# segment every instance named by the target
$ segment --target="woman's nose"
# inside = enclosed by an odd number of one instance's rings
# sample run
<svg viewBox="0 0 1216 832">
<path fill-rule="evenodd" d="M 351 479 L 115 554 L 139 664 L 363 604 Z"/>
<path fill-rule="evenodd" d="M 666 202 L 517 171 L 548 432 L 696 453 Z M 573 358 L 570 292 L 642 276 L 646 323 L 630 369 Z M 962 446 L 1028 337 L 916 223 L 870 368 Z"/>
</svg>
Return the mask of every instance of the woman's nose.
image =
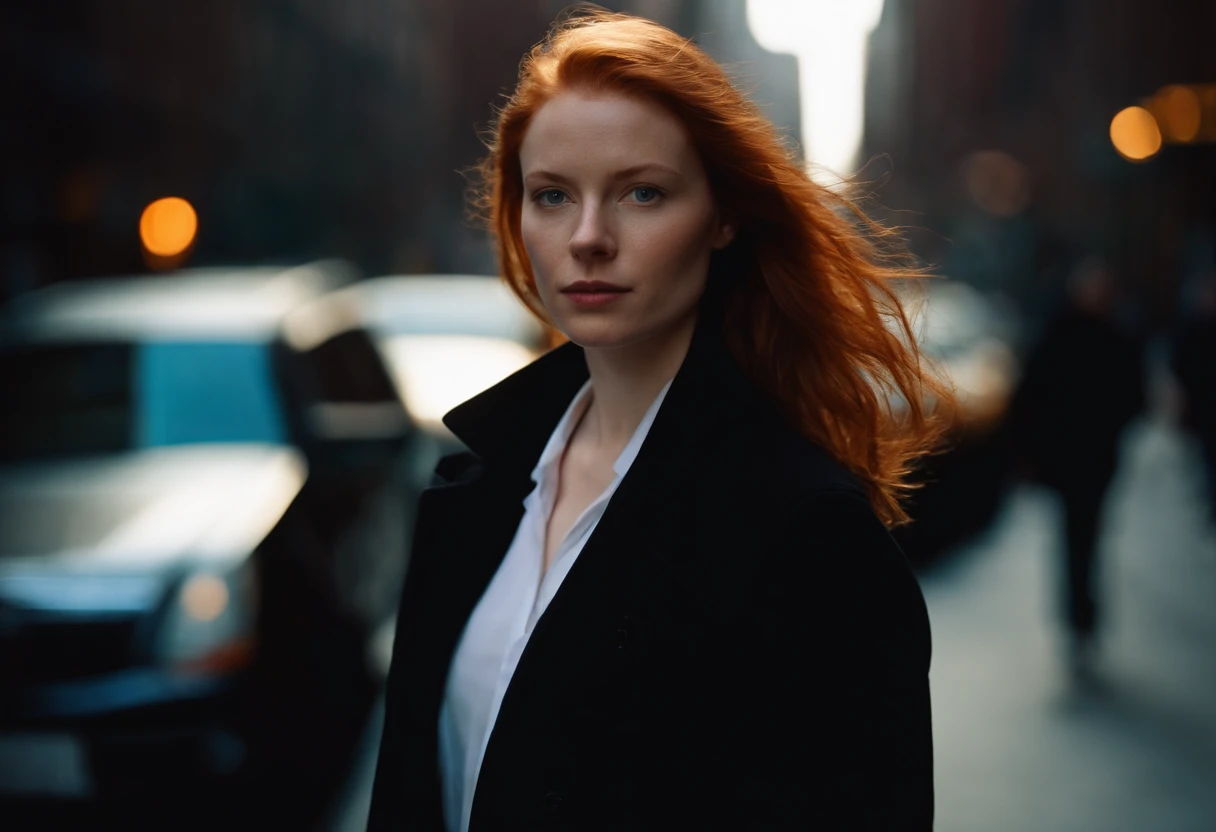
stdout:
<svg viewBox="0 0 1216 832">
<path fill-rule="evenodd" d="M 591 206 L 583 209 L 580 214 L 577 226 L 570 240 L 569 248 L 572 255 L 578 260 L 612 259 L 617 251 L 616 236 L 612 227 L 610 214 L 596 206 Z"/>
</svg>

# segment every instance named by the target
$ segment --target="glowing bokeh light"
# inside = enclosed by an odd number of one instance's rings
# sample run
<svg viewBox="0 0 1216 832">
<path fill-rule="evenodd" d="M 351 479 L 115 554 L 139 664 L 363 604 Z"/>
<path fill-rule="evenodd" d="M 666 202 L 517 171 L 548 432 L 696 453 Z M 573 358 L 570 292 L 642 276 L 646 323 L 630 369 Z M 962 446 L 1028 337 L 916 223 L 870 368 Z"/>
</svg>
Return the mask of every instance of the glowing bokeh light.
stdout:
<svg viewBox="0 0 1216 832">
<path fill-rule="evenodd" d="M 1201 121 L 1200 132 L 1197 138 L 1203 141 L 1216 141 L 1216 84 L 1207 84 L 1194 87 L 1201 106 Z"/>
<path fill-rule="evenodd" d="M 153 202 L 146 207 L 141 216 L 139 227 L 141 240 L 146 250 L 155 256 L 170 257 L 180 254 L 188 248 L 194 240 L 197 230 L 197 216 L 193 207 L 186 200 L 176 197 L 166 197 Z"/>
<path fill-rule="evenodd" d="M 1153 111 L 1159 123 L 1161 131 L 1166 139 L 1175 142 L 1185 143 L 1193 141 L 1198 135 L 1202 119 L 1202 111 L 1199 97 L 1194 89 L 1183 85 L 1171 85 L 1159 91 L 1153 102 Z"/>
<path fill-rule="evenodd" d="M 1131 106 L 1120 111 L 1112 120 L 1110 127 L 1110 136 L 1115 149 L 1125 158 L 1132 161 L 1143 161 L 1153 156 L 1160 150 L 1162 143 L 1162 135 L 1156 121 L 1151 113 L 1143 107 Z"/>
<path fill-rule="evenodd" d="M 228 605 L 229 595 L 227 586 L 223 580 L 212 575 L 196 575 L 186 582 L 181 591 L 181 601 L 186 612 L 193 618 L 201 622 L 213 621 L 222 614 Z"/>
<path fill-rule="evenodd" d="M 1031 180 L 1030 173 L 1026 166 L 1009 154 L 999 150 L 986 150 L 973 153 L 963 162 L 963 176 L 969 195 L 987 213 L 1001 217 L 1013 217 L 1026 208 L 1031 198 Z"/>
</svg>

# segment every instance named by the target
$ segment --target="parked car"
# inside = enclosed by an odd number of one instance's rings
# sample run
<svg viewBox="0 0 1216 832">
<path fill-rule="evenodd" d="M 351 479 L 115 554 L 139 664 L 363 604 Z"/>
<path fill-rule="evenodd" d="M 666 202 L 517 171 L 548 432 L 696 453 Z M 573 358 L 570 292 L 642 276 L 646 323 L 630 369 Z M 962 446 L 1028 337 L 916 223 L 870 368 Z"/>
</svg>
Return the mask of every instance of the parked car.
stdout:
<svg viewBox="0 0 1216 832">
<path fill-rule="evenodd" d="M 496 276 L 433 274 L 374 277 L 340 289 L 337 293 L 358 306 L 389 368 L 400 395 L 413 420 L 446 448 L 455 440 L 441 422 L 444 413 L 530 363 L 553 344 L 550 332 Z"/>
<path fill-rule="evenodd" d="M 394 611 L 404 570 L 413 495 L 401 462 L 416 432 L 358 311 L 333 292 L 356 276 L 341 262 L 319 262 L 295 268 L 214 269 L 58 284 L 18 298 L 0 312 L 0 385 L 6 393 L 0 442 L 0 793 L 76 798 L 148 791 L 201 782 L 289 782 L 298 805 L 340 773 L 364 723 L 378 681 L 364 660 L 368 638 Z"/>
<path fill-rule="evenodd" d="M 434 467 L 442 456 L 462 449 L 462 443 L 441 423 L 445 413 L 533 361 L 554 344 L 554 333 L 538 321 L 497 276 L 458 274 L 380 275 L 341 287 L 332 296 L 354 310 L 370 332 L 393 381 L 398 397 L 417 430 L 405 460 L 406 476 L 418 494 L 430 482 Z M 372 655 L 381 674 L 387 673 L 395 630 L 392 618 L 383 623 L 373 641 Z"/>
</svg>

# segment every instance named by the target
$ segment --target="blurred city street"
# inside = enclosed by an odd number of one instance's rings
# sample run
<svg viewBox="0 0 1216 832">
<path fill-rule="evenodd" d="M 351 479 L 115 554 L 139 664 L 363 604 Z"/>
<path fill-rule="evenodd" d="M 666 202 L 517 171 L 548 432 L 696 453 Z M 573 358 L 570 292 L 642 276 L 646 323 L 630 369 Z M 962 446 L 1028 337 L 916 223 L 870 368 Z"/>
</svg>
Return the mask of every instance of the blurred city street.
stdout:
<svg viewBox="0 0 1216 832">
<path fill-rule="evenodd" d="M 1140 423 L 1128 431 L 1123 464 L 1107 505 L 1101 581 L 1106 624 L 1090 682 L 1070 679 L 1066 646 L 1056 626 L 1057 504 L 1048 493 L 1028 488 L 1014 492 L 990 532 L 922 578 L 932 618 L 935 645 L 932 674 L 939 832 L 1151 830 L 1194 832 L 1216 828 L 1216 715 L 1216 540 L 1203 521 L 1197 456 L 1188 440 L 1158 423 Z"/>
<path fill-rule="evenodd" d="M 434 694 L 472 607 L 474 569 L 430 570 L 424 544 L 477 553 L 463 535 L 494 526 L 493 494 L 444 527 L 419 497 L 432 484 L 472 479 L 493 458 L 450 411 L 569 340 L 607 357 L 616 347 L 582 337 L 581 320 L 619 334 L 658 314 L 605 361 L 668 356 L 692 328 L 726 344 L 744 374 L 804 434 L 868 483 L 882 519 L 893 520 L 899 483 L 917 487 L 893 536 L 919 580 L 929 609 L 936 831 L 956 832 L 1216 832 L 1216 189 L 1216 2 L 973 0 L 598 0 L 592 5 L 646 20 L 589 23 L 571 0 L 277 0 L 186 4 L 0 3 L 4 78 L 10 79 L 0 204 L 0 829 L 366 829 L 385 710 L 384 689 L 400 600 L 451 639 L 430 639 L 405 684 Z M 632 752 L 634 737 L 684 736 L 606 705 L 626 726 L 588 752 L 538 715 L 521 747 L 584 755 L 544 760 L 547 772 L 634 756 L 665 768 L 596 779 L 624 808 L 660 791 L 674 807 L 671 772 L 697 772 L 696 759 Z M 649 719 L 673 702 L 703 705 L 697 616 L 676 593 L 639 581 L 643 609 L 676 601 L 671 645 L 690 654 L 630 646 L 621 684 Z M 565 504 L 607 470 L 618 397 L 589 362 L 595 406 L 580 412 L 554 475 L 564 502 L 541 503 L 545 570 L 555 561 L 551 516 L 599 517 Z M 706 60 L 669 83 L 606 69 L 598 87 L 562 70 L 531 86 L 524 68 L 567 55 L 544 34 L 584 30 L 675 33 L 670 61 L 642 36 L 620 36 L 618 61 L 658 74 L 703 51 Z M 766 533 L 760 511 L 719 511 L 709 520 L 740 519 L 737 538 L 713 531 L 726 578 L 705 596 L 736 601 L 737 565 Z M 672 191 L 661 177 L 680 176 L 624 114 L 655 105 L 693 175 Z M 689 259 L 672 224 L 692 193 L 725 235 Z M 484 698 L 445 755 L 471 763 L 501 703 Z M 727 442 L 762 439 L 765 428 L 717 430 L 695 458 L 721 475 Z M 564 106 L 624 103 L 593 137 Z M 796 600 L 798 616 L 845 583 L 822 571 Z M 550 155 L 526 137 L 544 109 L 563 127 Z M 944 429 L 938 452 L 916 457 L 921 413 Z M 778 684 L 812 720 L 819 714 L 801 677 Z M 683 290 L 666 291 L 686 263 L 704 300 L 695 312 Z M 490 433 L 520 439 L 510 405 L 495 405 Z M 733 729 L 729 735 L 801 748 L 781 732 Z M 669 422 L 694 428 L 717 407 L 702 402 Z M 874 652 L 831 629 L 850 665 Z M 910 758 L 928 772 L 923 707 Z M 700 755 L 701 764 L 770 758 L 751 751 Z M 563 792 L 546 777 L 540 805 L 556 811 Z M 928 804 L 906 774 L 881 777 Z M 684 686 L 678 700 L 654 692 L 661 677 Z M 835 723 L 842 732 L 870 724 L 869 711 Z M 601 720 L 583 695 L 554 696 Z M 829 315 L 833 297 L 865 319 Z M 606 804 L 567 797 L 562 813 Z M 766 630 L 730 633 L 769 647 Z M 751 489 L 757 507 L 786 506 Z"/>
<path fill-rule="evenodd" d="M 1057 504 L 1048 493 L 1032 487 L 1015 488 L 989 531 L 921 576 L 933 623 L 934 655 L 931 677 L 934 703 L 938 832 L 1110 832 L 1114 831 L 1209 832 L 1216 824 L 1216 678 L 1216 539 L 1202 517 L 1200 475 L 1190 440 L 1159 421 L 1143 421 L 1128 431 L 1123 464 L 1108 503 L 1102 580 L 1107 625 L 1089 681 L 1073 679 L 1068 669 L 1066 645 L 1056 627 Z M 368 727 L 363 753 L 329 828 L 338 832 L 364 829 L 382 710 L 378 706 Z"/>
</svg>

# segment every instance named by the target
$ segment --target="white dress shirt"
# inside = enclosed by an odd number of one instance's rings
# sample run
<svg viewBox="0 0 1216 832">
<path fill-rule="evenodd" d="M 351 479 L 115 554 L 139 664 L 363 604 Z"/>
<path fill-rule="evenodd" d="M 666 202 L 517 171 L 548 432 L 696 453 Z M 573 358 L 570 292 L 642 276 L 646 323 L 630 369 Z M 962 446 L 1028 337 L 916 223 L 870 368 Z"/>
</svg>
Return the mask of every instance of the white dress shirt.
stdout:
<svg viewBox="0 0 1216 832">
<path fill-rule="evenodd" d="M 576 520 L 556 550 L 547 574 L 543 566 L 547 526 L 555 503 L 562 456 L 568 442 L 591 401 L 592 389 L 590 380 L 578 392 L 552 434 L 531 476 L 536 485 L 524 501 L 525 511 L 509 549 L 467 623 L 452 660 L 439 720 L 439 763 L 443 786 L 443 805 L 447 832 L 467 832 L 474 793 L 482 760 L 504 696 L 531 633 L 600 520 L 613 494 L 635 459 L 672 382 L 663 387 L 614 464 L 615 478 Z"/>
</svg>

